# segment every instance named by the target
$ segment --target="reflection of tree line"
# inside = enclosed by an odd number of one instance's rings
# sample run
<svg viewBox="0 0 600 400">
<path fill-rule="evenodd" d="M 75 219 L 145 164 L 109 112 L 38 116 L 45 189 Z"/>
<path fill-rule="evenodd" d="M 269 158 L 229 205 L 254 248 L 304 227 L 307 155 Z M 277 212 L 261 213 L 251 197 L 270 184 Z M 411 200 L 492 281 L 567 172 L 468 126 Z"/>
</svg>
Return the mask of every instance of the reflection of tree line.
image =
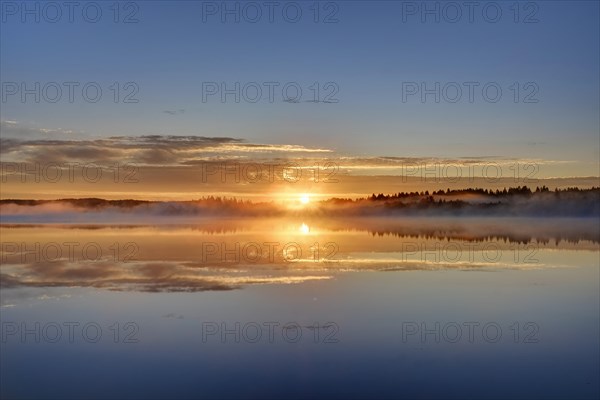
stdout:
<svg viewBox="0 0 600 400">
<path fill-rule="evenodd" d="M 585 241 L 596 243 L 600 243 L 600 235 L 589 232 L 582 232 L 570 234 L 554 234 L 551 236 L 536 236 L 513 234 L 483 234 L 479 236 L 448 232 L 446 233 L 429 233 L 409 234 L 401 231 L 385 230 L 370 230 L 370 235 L 379 237 L 390 236 L 401 238 L 424 240 L 436 240 L 440 241 L 449 240 L 457 240 L 467 242 L 500 242 L 512 244 L 515 243 L 524 245 L 534 243 L 546 245 L 554 244 L 558 245 L 562 242 L 573 244 L 579 244 Z"/>
</svg>

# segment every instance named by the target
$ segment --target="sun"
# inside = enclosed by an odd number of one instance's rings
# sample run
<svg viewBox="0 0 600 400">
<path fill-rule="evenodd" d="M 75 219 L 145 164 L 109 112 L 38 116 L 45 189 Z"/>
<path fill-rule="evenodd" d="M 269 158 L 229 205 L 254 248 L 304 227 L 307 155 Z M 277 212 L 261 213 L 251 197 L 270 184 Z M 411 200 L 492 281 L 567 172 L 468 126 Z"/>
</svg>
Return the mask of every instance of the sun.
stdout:
<svg viewBox="0 0 600 400">
<path fill-rule="evenodd" d="M 306 234 L 310 233 L 310 227 L 304 223 L 303 222 L 299 229 L 302 234 Z"/>
<path fill-rule="evenodd" d="M 299 199 L 300 203 L 304 205 L 308 204 L 310 201 L 310 195 L 306 194 L 302 194 Z"/>
</svg>

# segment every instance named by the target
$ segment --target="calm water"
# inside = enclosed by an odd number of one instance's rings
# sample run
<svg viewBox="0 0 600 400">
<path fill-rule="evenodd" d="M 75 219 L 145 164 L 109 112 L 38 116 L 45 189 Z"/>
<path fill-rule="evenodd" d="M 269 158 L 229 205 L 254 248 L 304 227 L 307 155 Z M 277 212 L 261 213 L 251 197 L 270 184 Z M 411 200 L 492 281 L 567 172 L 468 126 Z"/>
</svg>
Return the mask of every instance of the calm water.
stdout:
<svg viewBox="0 0 600 400">
<path fill-rule="evenodd" d="M 1 341 L 0 371 L 2 398 L 197 398 L 232 397 L 456 398 L 599 398 L 600 234 L 595 220 L 427 219 L 371 220 L 333 221 L 196 221 L 192 224 L 94 225 L 1 225 L 2 242 Z"/>
</svg>

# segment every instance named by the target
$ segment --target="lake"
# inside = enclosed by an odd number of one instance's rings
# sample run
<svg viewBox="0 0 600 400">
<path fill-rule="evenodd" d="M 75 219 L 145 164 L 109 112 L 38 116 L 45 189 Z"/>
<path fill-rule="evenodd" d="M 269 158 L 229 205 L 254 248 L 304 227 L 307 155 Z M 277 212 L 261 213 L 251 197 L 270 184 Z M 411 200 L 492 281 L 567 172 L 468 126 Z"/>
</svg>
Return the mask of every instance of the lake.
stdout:
<svg viewBox="0 0 600 400">
<path fill-rule="evenodd" d="M 128 224 L 0 224 L 2 240 L 1 345 L 1 397 L 38 398 L 251 398 L 255 397 L 278 398 L 504 398 L 508 397 L 599 398 L 600 233 L 595 219 L 525 218 L 449 218 L 266 219 L 204 219 Z"/>
</svg>

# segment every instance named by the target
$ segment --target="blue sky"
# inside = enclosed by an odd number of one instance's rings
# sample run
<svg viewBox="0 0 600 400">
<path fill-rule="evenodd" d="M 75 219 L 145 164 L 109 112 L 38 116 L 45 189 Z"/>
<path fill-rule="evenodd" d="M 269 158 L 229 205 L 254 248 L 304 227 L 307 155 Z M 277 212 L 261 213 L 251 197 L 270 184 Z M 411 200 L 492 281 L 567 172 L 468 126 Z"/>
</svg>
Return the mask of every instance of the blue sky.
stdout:
<svg viewBox="0 0 600 400">
<path fill-rule="evenodd" d="M 481 2 L 469 23 L 464 5 L 459 23 L 445 22 L 443 13 L 438 24 L 430 14 L 423 23 L 419 13 L 407 15 L 408 6 L 424 7 L 424 2 L 344 1 L 319 3 L 319 23 L 314 23 L 313 2 L 292 2 L 304 12 L 298 23 L 287 22 L 277 7 L 271 24 L 262 5 L 262 21 L 235 23 L 230 15 L 223 24 L 220 14 L 204 16 L 203 11 L 222 2 L 185 2 L 137 1 L 137 9 L 121 7 L 120 19 L 133 10 L 138 23 L 113 23 L 112 2 L 97 2 L 104 12 L 98 23 L 86 22 L 76 10 L 72 24 L 65 16 L 58 23 L 34 22 L 31 16 L 23 23 L 19 14 L 8 13 L 3 1 L 0 60 L 1 79 L 4 83 L 96 82 L 103 88 L 103 98 L 97 103 L 86 103 L 76 91 L 74 102 L 21 101 L 17 94 L 2 101 L 2 119 L 41 128 L 66 130 L 85 137 L 158 134 L 236 137 L 259 143 L 289 144 L 332 149 L 341 154 L 380 156 L 445 156 L 450 157 L 491 156 L 576 161 L 564 174 L 598 175 L 599 144 L 599 3 L 595 1 L 544 1 L 519 3 L 519 22 L 515 23 L 514 2 Z M 203 82 L 249 83 L 296 82 L 303 88 L 303 100 L 312 98 L 311 84 L 319 82 L 321 100 L 327 92 L 323 86 L 330 81 L 338 88 L 337 103 L 283 102 L 281 90 L 275 89 L 275 101 L 234 102 L 232 96 L 223 104 L 217 94 L 202 102 Z M 422 103 L 418 94 L 403 101 L 403 82 L 434 84 L 478 82 L 473 103 L 466 100 L 466 91 L 458 102 L 434 101 L 431 95 Z M 113 103 L 109 86 L 114 82 L 135 82 L 139 90 L 136 104 Z M 480 88 L 490 81 L 500 86 L 504 92 L 496 104 L 484 100 Z M 489 3 L 503 11 L 497 24 L 483 18 L 481 8 Z M 522 102 L 533 87 L 537 103 Z M 337 22 L 323 24 L 323 17 L 332 12 Z M 519 84 L 519 102 L 513 101 L 515 81 Z M 527 15 L 539 22 L 523 23 Z M 434 8 L 437 2 L 427 2 L 426 7 Z"/>
</svg>

